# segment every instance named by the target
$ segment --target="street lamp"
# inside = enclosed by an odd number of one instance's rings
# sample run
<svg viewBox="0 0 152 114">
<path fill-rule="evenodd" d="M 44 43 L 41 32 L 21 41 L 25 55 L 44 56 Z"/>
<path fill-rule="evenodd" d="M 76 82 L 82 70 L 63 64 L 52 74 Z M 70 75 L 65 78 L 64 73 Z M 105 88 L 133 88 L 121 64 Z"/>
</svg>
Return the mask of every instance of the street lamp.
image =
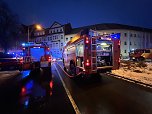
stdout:
<svg viewBox="0 0 152 114">
<path fill-rule="evenodd" d="M 38 24 L 37 23 L 31 31 L 30 32 L 30 27 L 28 25 L 28 43 L 30 39 L 30 34 L 34 29 L 38 30 L 42 30 L 42 26 Z"/>
</svg>

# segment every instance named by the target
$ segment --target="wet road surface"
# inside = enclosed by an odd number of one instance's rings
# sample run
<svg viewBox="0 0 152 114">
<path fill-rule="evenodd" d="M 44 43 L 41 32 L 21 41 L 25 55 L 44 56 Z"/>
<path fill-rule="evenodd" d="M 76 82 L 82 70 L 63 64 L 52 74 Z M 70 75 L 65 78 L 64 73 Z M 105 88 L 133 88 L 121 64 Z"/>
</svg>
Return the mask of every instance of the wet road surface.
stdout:
<svg viewBox="0 0 152 114">
<path fill-rule="evenodd" d="M 48 75 L 52 75 L 48 70 L 34 71 L 32 72 L 28 71 L 24 72 L 19 76 L 14 77 L 16 78 L 9 78 L 11 79 L 5 81 L 5 84 L 1 85 L 0 86 L 0 114 L 48 114 L 52 113 L 55 114 L 62 113 L 69 114 L 73 114 L 75 113 L 71 104 L 60 81 L 57 76 L 53 76 L 53 77 L 52 81 Z M 55 70 L 52 70 L 53 75 Z"/>
<path fill-rule="evenodd" d="M 61 69 L 57 63 L 56 66 L 60 73 L 66 85 L 79 109 L 82 114 L 152 114 L 152 90 L 123 80 L 112 77 L 106 76 L 108 75 L 102 74 L 101 80 L 97 80 L 93 78 L 79 78 L 71 79 L 68 77 L 66 75 Z"/>
<path fill-rule="evenodd" d="M 75 114 L 74 109 L 69 99 L 61 81 L 59 75 L 60 75 L 71 95 L 81 114 L 87 114 L 152 114 L 152 90 L 123 80 L 112 77 L 107 76 L 103 73 L 101 79 L 91 78 L 78 78 L 70 79 L 56 63 L 53 63 L 52 68 L 52 76 L 53 76 L 52 80 L 49 78 L 50 72 L 44 71 L 45 70 L 29 72 L 29 71 L 24 72 L 20 75 L 5 81 L 0 87 L 0 114 L 51 114 L 49 113 L 56 114 Z"/>
</svg>

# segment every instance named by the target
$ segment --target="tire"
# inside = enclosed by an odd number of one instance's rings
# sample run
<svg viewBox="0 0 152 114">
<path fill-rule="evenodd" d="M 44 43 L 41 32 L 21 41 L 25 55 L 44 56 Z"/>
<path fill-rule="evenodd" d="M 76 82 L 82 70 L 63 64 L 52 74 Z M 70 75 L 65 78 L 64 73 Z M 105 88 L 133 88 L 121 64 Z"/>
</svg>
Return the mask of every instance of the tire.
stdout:
<svg viewBox="0 0 152 114">
<path fill-rule="evenodd" d="M 65 68 L 64 66 L 64 71 L 67 72 L 66 66 Z"/>
<path fill-rule="evenodd" d="M 75 76 L 76 74 L 76 68 L 74 62 L 75 61 L 70 61 L 70 75 Z"/>
</svg>

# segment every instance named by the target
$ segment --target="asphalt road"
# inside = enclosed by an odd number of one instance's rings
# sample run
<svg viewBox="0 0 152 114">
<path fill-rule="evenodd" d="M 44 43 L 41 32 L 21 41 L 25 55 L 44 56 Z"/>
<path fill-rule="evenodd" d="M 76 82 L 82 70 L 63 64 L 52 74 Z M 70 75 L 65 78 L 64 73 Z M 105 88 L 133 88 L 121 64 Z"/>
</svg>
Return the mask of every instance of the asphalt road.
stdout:
<svg viewBox="0 0 152 114">
<path fill-rule="evenodd" d="M 5 78 L 0 78 L 0 81 L 6 82 L 0 85 L 0 114 L 51 114 L 49 113 L 56 114 L 73 114 L 77 113 L 88 114 L 152 114 L 152 90 L 129 82 L 102 74 L 101 78 L 90 78 L 80 77 L 72 79 L 68 77 L 58 64 L 54 63 L 52 65 L 52 74 L 50 73 L 51 69 L 29 72 L 22 72 L 22 74 L 18 76 L 11 77 Z M 53 76 L 52 81 L 50 78 L 51 74 Z"/>
<path fill-rule="evenodd" d="M 118 79 L 114 77 L 110 77 L 102 73 L 101 80 L 96 79 L 92 78 L 81 78 L 71 79 L 68 77 L 66 75 L 58 64 L 54 64 L 60 73 L 68 90 L 69 90 L 79 110 L 82 114 L 152 114 L 152 90 L 126 81 L 124 80 Z"/>
</svg>

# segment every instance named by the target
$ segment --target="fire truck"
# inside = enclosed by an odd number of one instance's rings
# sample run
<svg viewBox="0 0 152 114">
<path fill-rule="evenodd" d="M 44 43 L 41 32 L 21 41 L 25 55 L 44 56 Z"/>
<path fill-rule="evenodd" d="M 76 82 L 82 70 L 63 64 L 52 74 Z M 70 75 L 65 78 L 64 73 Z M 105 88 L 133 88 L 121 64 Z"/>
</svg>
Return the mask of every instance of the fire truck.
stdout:
<svg viewBox="0 0 152 114">
<path fill-rule="evenodd" d="M 44 44 L 40 43 L 37 43 L 29 42 L 27 43 L 23 43 L 22 46 L 23 52 L 23 56 L 20 60 L 21 65 L 20 66 L 20 70 L 36 69 L 37 68 L 46 68 L 51 67 L 51 60 L 50 51 L 49 47 Z"/>
<path fill-rule="evenodd" d="M 66 45 L 64 48 L 63 53 L 63 60 L 64 70 L 72 76 L 77 76 L 81 74 L 84 75 L 98 74 L 102 72 L 104 73 L 107 72 L 111 72 L 112 69 L 118 69 L 120 65 L 120 33 L 108 35 L 99 35 L 98 32 L 90 29 L 86 29 L 84 30 L 83 30 L 72 38 Z"/>
</svg>

